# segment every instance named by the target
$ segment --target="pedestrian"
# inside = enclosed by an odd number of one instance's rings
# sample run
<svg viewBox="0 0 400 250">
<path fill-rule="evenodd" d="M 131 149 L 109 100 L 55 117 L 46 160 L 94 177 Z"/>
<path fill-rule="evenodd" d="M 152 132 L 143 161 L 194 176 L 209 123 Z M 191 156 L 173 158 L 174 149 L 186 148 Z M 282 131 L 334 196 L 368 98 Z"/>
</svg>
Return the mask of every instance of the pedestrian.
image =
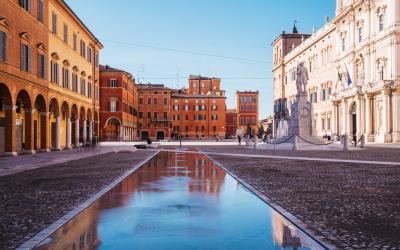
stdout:
<svg viewBox="0 0 400 250">
<path fill-rule="evenodd" d="M 239 134 L 238 137 L 238 144 L 241 145 L 241 138 Z"/>
</svg>

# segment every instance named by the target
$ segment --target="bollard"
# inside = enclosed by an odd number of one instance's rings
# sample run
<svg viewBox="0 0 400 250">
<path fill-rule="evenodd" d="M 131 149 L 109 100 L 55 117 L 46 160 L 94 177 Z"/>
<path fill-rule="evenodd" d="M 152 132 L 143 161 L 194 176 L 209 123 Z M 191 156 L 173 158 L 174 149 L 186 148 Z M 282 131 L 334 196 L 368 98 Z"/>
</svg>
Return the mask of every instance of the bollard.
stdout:
<svg viewBox="0 0 400 250">
<path fill-rule="evenodd" d="M 344 139 L 342 139 L 343 141 L 343 149 L 344 151 L 348 151 L 349 150 L 348 145 L 348 138 L 346 133 L 342 138 Z"/>
<path fill-rule="evenodd" d="M 298 139 L 297 135 L 294 135 L 293 146 L 293 151 L 297 151 L 298 149 Z"/>
<path fill-rule="evenodd" d="M 365 146 L 365 135 L 362 135 L 360 141 L 360 148 L 364 148 Z"/>
</svg>

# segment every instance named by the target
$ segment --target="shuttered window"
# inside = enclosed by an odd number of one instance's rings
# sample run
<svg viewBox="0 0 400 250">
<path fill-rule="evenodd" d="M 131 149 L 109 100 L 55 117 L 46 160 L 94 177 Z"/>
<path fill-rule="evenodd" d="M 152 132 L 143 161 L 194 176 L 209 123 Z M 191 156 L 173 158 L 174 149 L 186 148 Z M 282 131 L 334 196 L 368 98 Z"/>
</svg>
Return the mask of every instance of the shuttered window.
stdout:
<svg viewBox="0 0 400 250">
<path fill-rule="evenodd" d="M 44 19 L 43 10 L 43 0 L 38 0 L 38 11 L 37 15 L 38 14 L 37 18 L 39 22 L 43 23 Z"/>
<path fill-rule="evenodd" d="M 45 55 L 38 53 L 38 77 L 43 78 L 41 79 L 46 79 L 47 77 L 47 60 Z"/>
<path fill-rule="evenodd" d="M 30 47 L 24 44 L 22 44 L 21 47 L 21 70 L 31 73 L 32 71 L 32 51 Z"/>
<path fill-rule="evenodd" d="M 90 82 L 88 82 L 88 88 L 87 95 L 90 99 L 92 96 L 92 83 Z"/>
<path fill-rule="evenodd" d="M 57 16 L 54 12 L 52 15 L 52 33 L 57 34 Z"/>
<path fill-rule="evenodd" d="M 86 46 L 85 41 L 84 43 L 81 39 L 80 44 L 80 55 L 85 58 L 86 56 Z"/>
<path fill-rule="evenodd" d="M 31 12 L 32 8 L 32 0 L 20 0 L 19 2 L 21 7 L 25 9 L 26 11 Z"/>
<path fill-rule="evenodd" d="M 0 61 L 5 62 L 7 61 L 7 33 L 0 31 Z"/>
<path fill-rule="evenodd" d="M 91 64 L 92 60 L 92 51 L 90 47 L 88 47 L 87 50 L 87 58 L 88 62 L 90 62 Z"/>
<path fill-rule="evenodd" d="M 68 43 L 68 27 L 65 23 L 64 25 L 64 42 L 67 43 Z"/>
<path fill-rule="evenodd" d="M 62 71 L 63 75 L 62 73 L 63 79 L 62 77 L 63 81 L 63 87 L 67 89 L 71 88 L 70 87 L 70 85 L 69 70 L 67 68 L 63 68 L 63 73 Z"/>
<path fill-rule="evenodd" d="M 54 61 L 51 61 L 51 82 L 55 84 L 59 84 L 59 64 Z"/>
<path fill-rule="evenodd" d="M 77 37 L 76 33 L 73 33 L 73 48 L 76 52 L 77 48 Z"/>
<path fill-rule="evenodd" d="M 78 78 L 77 74 L 73 73 L 72 76 L 72 91 L 74 92 L 78 92 Z"/>
<path fill-rule="evenodd" d="M 81 95 L 85 96 L 86 94 L 86 83 L 85 79 L 81 79 L 80 87 L 81 89 Z"/>
</svg>

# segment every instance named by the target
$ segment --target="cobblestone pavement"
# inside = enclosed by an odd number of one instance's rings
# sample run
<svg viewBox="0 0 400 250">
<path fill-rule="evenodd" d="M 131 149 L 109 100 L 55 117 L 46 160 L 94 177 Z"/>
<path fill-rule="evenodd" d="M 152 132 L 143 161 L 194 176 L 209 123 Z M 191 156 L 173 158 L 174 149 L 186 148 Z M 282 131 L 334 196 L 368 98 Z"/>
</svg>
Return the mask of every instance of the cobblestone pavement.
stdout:
<svg viewBox="0 0 400 250">
<path fill-rule="evenodd" d="M 400 150 L 395 148 L 369 147 L 363 150 L 351 151 L 303 151 L 281 150 L 271 150 L 259 149 L 255 150 L 251 148 L 247 148 L 243 146 L 197 146 L 195 147 L 205 152 L 229 153 L 238 154 L 263 155 L 291 156 L 302 157 L 326 158 L 339 159 L 351 159 L 355 160 L 376 161 L 396 162 L 400 162 Z M 169 147 L 171 149 L 175 147 Z M 166 148 L 165 146 L 162 148 Z"/>
<path fill-rule="evenodd" d="M 20 245 L 90 197 L 132 167 L 150 156 L 155 151 L 145 150 L 140 150 L 135 152 L 130 152 L 122 151 L 118 153 L 111 152 L 104 154 L 58 164 L 26 171 L 16 174 L 0 177 L 0 249 L 5 249 L 14 248 Z"/>
<path fill-rule="evenodd" d="M 111 152 L 123 150 L 135 150 L 134 147 L 119 146 L 111 147 L 108 146 L 104 147 L 99 147 L 95 150 L 87 149 L 83 149 L 83 148 L 79 150 L 75 149 L 59 151 L 55 151 L 42 153 L 19 155 L 16 157 L 10 156 L 4 157 L 0 157 L 0 176 L 8 175 L 13 174 L 31 169 L 52 165 L 64 162 L 92 156 L 106 153 Z"/>
<path fill-rule="evenodd" d="M 273 202 L 287 210 L 307 225 L 309 230 L 317 236 L 340 249 L 400 249 L 400 168 L 396 166 L 383 165 L 336 163 L 326 163 L 314 161 L 302 161 L 253 158 L 242 158 L 220 155 L 212 155 L 211 157 L 272 200 Z M 399 160 L 397 156 L 393 156 L 380 150 L 366 151 L 361 154 L 351 155 L 351 158 L 372 159 Z M 338 154 L 333 157 L 350 157 L 345 154 Z M 376 155 L 367 155 L 373 152 Z"/>
</svg>

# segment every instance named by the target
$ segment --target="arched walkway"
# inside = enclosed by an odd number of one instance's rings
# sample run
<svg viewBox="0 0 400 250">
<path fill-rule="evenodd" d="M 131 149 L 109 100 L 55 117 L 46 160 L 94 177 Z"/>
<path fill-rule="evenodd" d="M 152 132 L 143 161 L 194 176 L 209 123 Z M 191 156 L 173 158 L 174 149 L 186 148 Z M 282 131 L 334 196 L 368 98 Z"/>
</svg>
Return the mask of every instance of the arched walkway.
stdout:
<svg viewBox="0 0 400 250">
<path fill-rule="evenodd" d="M 68 103 L 65 101 L 64 101 L 61 107 L 61 148 L 65 148 L 70 149 L 71 147 L 71 118 L 70 109 Z"/>
<path fill-rule="evenodd" d="M 25 90 L 21 90 L 17 95 L 16 104 L 16 138 L 15 136 L 16 144 L 16 148 L 17 152 L 21 152 L 26 150 L 32 153 L 34 149 L 33 140 L 33 113 L 30 96 Z"/>
<path fill-rule="evenodd" d="M 49 109 L 50 132 L 50 145 L 52 150 L 61 150 L 61 121 L 60 110 L 58 102 L 54 97 L 50 102 Z"/>
<path fill-rule="evenodd" d="M 94 126 L 93 115 L 91 110 L 90 107 L 87 111 L 87 120 L 88 118 L 87 127 L 87 141 L 90 145 L 92 143 L 93 139 L 93 134 Z"/>
<path fill-rule="evenodd" d="M 16 143 L 14 139 L 15 137 L 15 129 L 16 125 L 15 123 L 16 115 L 16 111 L 13 102 L 11 94 L 8 88 L 5 84 L 0 84 L 0 153 L 3 154 L 16 155 Z"/>
<path fill-rule="evenodd" d="M 84 145 L 86 144 L 87 140 L 87 120 L 86 111 L 84 107 L 82 106 L 80 109 L 79 114 L 80 120 L 79 122 L 80 126 L 79 131 L 80 135 L 80 139 L 79 141 Z"/>
<path fill-rule="evenodd" d="M 104 134 L 102 140 L 105 141 L 121 141 L 122 139 L 122 126 L 121 122 L 118 118 L 114 117 L 111 117 L 106 121 L 105 130 L 106 133 L 104 137 Z"/>
<path fill-rule="evenodd" d="M 71 144 L 75 145 L 74 146 L 74 147 L 78 147 L 79 145 L 79 127 L 80 129 L 79 120 L 79 114 L 78 110 L 77 105 L 73 104 L 71 108 L 71 130 Z"/>
<path fill-rule="evenodd" d="M 49 147 L 47 136 L 48 126 L 48 115 L 46 103 L 44 98 L 42 95 L 38 95 L 35 99 L 34 106 L 36 111 L 35 114 L 33 130 L 34 130 L 34 149 L 37 150 L 46 151 L 50 148 Z"/>
<path fill-rule="evenodd" d="M 100 125 L 98 113 L 96 110 L 94 113 L 94 135 L 98 138 L 100 136 L 99 131 L 100 130 L 99 127 L 99 123 Z"/>
<path fill-rule="evenodd" d="M 357 139 L 358 128 L 357 125 L 357 103 L 355 102 L 354 101 L 350 107 L 350 120 L 349 118 L 350 124 L 350 129 L 353 140 L 356 141 Z"/>
</svg>

